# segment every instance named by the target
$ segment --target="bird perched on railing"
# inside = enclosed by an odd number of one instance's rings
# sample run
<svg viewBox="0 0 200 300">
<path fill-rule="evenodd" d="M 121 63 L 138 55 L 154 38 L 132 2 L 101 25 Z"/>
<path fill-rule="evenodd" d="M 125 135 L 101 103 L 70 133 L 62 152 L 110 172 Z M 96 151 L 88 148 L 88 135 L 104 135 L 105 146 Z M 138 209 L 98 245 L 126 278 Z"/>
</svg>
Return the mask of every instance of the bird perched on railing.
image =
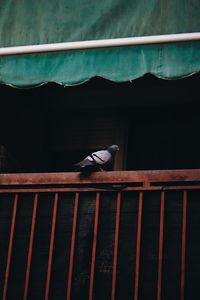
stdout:
<svg viewBox="0 0 200 300">
<path fill-rule="evenodd" d="M 85 172 L 100 171 L 104 170 L 114 159 L 116 151 L 120 150 L 119 149 L 118 145 L 112 145 L 105 150 L 100 150 L 92 153 L 85 158 L 81 161 L 75 164 L 75 171 Z"/>
</svg>

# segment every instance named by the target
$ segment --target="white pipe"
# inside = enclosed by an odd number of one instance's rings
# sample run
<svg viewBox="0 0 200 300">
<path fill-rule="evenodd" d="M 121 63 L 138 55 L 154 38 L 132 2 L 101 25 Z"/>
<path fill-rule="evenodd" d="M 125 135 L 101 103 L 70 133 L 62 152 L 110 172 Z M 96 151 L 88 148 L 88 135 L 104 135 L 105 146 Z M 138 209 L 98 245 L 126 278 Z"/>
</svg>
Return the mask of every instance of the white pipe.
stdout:
<svg viewBox="0 0 200 300">
<path fill-rule="evenodd" d="M 22 46 L 8 47 L 0 48 L 0 56 L 11 55 L 27 54 L 34 53 L 42 53 L 49 52 L 64 51 L 85 49 L 115 47 L 131 46 L 142 45 L 154 44 L 171 43 L 185 42 L 194 41 L 200 41 L 200 32 L 195 32 L 193 33 L 169 34 L 165 35 L 143 36 L 137 37 L 119 38 L 111 39 L 95 40 L 83 41 L 69 42 L 59 43 L 45 44 Z"/>
</svg>

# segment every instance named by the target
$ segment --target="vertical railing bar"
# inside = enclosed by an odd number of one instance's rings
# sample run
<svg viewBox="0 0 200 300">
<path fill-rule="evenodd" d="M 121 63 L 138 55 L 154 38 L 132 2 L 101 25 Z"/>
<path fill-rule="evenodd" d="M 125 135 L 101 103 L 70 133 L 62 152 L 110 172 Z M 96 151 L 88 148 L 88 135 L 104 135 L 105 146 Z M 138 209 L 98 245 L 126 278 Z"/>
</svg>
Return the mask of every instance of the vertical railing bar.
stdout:
<svg viewBox="0 0 200 300">
<path fill-rule="evenodd" d="M 67 300 L 70 300 L 71 298 L 71 290 L 72 280 L 73 268 L 74 254 L 75 246 L 76 230 L 77 220 L 78 206 L 79 194 L 77 191 L 75 195 L 74 211 L 73 220 L 72 231 L 71 246 L 70 253 L 69 270 L 68 275 L 67 292 Z"/>
<path fill-rule="evenodd" d="M 158 263 L 158 277 L 157 294 L 157 300 L 161 300 L 161 294 L 162 276 L 162 272 L 163 254 L 163 242 L 164 224 L 164 207 L 165 197 L 165 193 L 163 190 L 161 193 L 161 199 L 160 216 L 160 225 L 159 242 L 159 246 Z"/>
<path fill-rule="evenodd" d="M 140 260 L 140 256 L 141 240 L 141 236 L 142 218 L 142 214 L 143 196 L 143 192 L 140 192 L 139 194 L 139 198 L 138 215 L 137 233 L 136 256 L 136 260 L 135 275 L 135 281 L 134 296 L 134 300 L 138 300 L 138 296 L 139 278 L 139 274 Z"/>
<path fill-rule="evenodd" d="M 57 214 L 58 198 L 58 193 L 56 193 L 54 197 L 54 203 L 53 212 L 52 221 L 51 236 L 50 243 L 49 254 L 48 265 L 47 274 L 46 285 L 45 296 L 45 300 L 48 300 L 49 294 L 50 282 L 51 276 L 52 260 L 53 252 L 54 242 L 55 234 L 56 218 Z"/>
<path fill-rule="evenodd" d="M 187 209 L 187 191 L 184 191 L 183 194 L 183 207 L 182 224 L 182 247 L 181 264 L 181 284 L 180 299 L 183 300 L 184 300 L 184 296 L 185 280 L 185 265 L 186 247 L 186 227 Z"/>
<path fill-rule="evenodd" d="M 32 256 L 33 244 L 35 228 L 36 216 L 37 210 L 38 198 L 38 194 L 36 193 L 34 197 L 33 213 L 32 216 L 31 230 L 30 234 L 29 247 L 28 254 L 27 265 L 25 281 L 24 297 L 22 298 L 25 300 L 27 299 L 29 283 L 30 271 L 31 262 Z"/>
<path fill-rule="evenodd" d="M 121 192 L 118 192 L 117 196 L 117 200 L 116 217 L 115 234 L 114 249 L 113 266 L 112 286 L 111 300 L 113 300 L 115 299 L 116 287 L 116 278 L 117 266 L 118 248 L 119 233 L 120 215 L 121 197 Z"/>
<path fill-rule="evenodd" d="M 92 251 L 92 258 L 91 263 L 90 278 L 89 295 L 89 300 L 92 300 L 93 294 L 93 290 L 94 276 L 95 266 L 96 252 L 97 238 L 98 226 L 99 210 L 99 206 L 100 194 L 98 191 L 96 194 L 96 205 L 95 209 L 94 226 L 93 242 Z"/>
<path fill-rule="evenodd" d="M 10 236 L 8 250 L 7 262 L 5 275 L 4 288 L 3 292 L 3 296 L 2 300 L 6 300 L 7 291 L 9 275 L 10 271 L 10 267 L 12 251 L 13 243 L 14 232 L 16 216 L 17 207 L 18 199 L 19 198 L 18 194 L 15 194 L 14 202 L 13 207 L 12 221 L 11 222 Z"/>
</svg>

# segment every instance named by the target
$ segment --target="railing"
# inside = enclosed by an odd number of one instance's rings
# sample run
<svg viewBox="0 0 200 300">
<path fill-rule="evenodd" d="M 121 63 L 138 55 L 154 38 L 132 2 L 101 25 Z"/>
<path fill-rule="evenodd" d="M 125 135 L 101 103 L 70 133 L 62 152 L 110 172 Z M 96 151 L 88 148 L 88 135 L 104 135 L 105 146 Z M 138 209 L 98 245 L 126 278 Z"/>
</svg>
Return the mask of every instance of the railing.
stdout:
<svg viewBox="0 0 200 300">
<path fill-rule="evenodd" d="M 0 181 L 0 299 L 7 299 L 68 299 L 90 299 L 135 299 L 156 300 L 167 299 L 196 299 L 194 295 L 198 291 L 200 262 L 199 255 L 200 246 L 197 237 L 200 232 L 200 170 L 168 170 L 162 171 L 98 172 L 87 176 L 76 173 L 22 174 L 0 174 Z"/>
</svg>

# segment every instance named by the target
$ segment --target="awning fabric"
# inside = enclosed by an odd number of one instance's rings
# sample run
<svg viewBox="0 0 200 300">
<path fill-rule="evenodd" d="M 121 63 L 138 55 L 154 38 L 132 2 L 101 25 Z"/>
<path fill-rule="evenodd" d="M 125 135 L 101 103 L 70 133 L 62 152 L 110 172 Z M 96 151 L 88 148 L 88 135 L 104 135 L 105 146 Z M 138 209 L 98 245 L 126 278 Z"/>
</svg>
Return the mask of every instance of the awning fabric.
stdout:
<svg viewBox="0 0 200 300">
<path fill-rule="evenodd" d="M 16 46 L 53 43 L 72 41 L 92 40 L 176 33 L 200 32 L 200 9 L 199 0 L 103 0 L 99 1 L 83 0 L 1 0 L 0 9 L 0 47 Z M 80 50 L 65 52 L 20 55 L 0 57 L 0 82 L 20 87 L 34 86 L 51 81 L 69 85 L 83 82 L 95 76 L 99 76 L 118 82 L 131 80 L 140 77 L 146 73 L 151 73 L 162 78 L 177 78 L 186 76 L 200 70 L 200 42 L 187 42 L 178 44 L 169 44 L 102 49 Z"/>
</svg>

